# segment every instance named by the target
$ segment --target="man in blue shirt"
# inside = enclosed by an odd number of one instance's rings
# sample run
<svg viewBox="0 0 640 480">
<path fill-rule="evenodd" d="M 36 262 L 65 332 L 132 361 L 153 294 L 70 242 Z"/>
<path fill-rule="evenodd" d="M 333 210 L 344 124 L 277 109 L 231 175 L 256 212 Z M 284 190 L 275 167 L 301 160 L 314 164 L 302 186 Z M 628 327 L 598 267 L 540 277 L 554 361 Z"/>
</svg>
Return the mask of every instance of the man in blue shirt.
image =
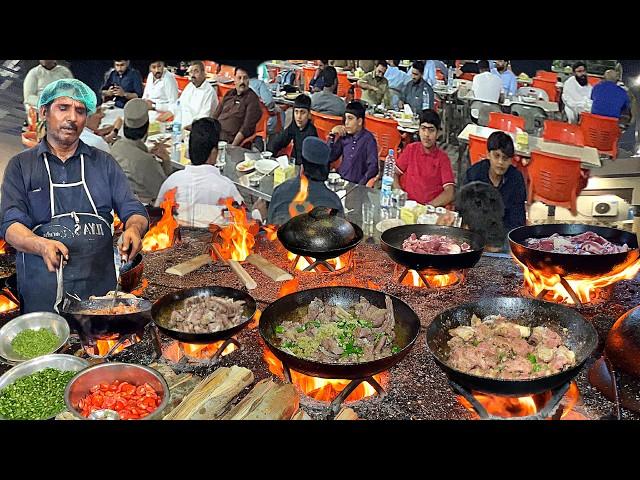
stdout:
<svg viewBox="0 0 640 480">
<path fill-rule="evenodd" d="M 114 68 L 107 72 L 104 83 L 101 89 L 103 101 L 114 99 L 116 107 L 123 108 L 127 101 L 134 98 L 141 98 L 143 94 L 142 78 L 139 72 L 135 69 L 129 66 L 129 60 L 114 60 Z"/>
<path fill-rule="evenodd" d="M 612 70 L 607 70 L 604 75 L 604 79 L 593 87 L 591 94 L 591 98 L 593 102 L 591 110 L 592 114 L 616 118 L 620 118 L 622 113 L 630 111 L 630 102 L 628 94 L 624 89 L 617 85 L 618 75 L 616 71 Z"/>
<path fill-rule="evenodd" d="M 396 108 L 405 85 L 411 80 L 411 77 L 397 67 L 400 61 L 401 60 L 387 60 L 388 67 L 384 75 L 388 82 L 391 95 L 393 108 Z"/>
<path fill-rule="evenodd" d="M 79 139 L 88 115 L 96 111 L 96 94 L 86 84 L 74 79 L 62 79 L 48 85 L 41 94 L 38 104 L 40 117 L 47 121 L 47 134 L 38 145 L 14 156 L 9 162 L 3 179 L 0 207 L 0 235 L 17 250 L 16 265 L 21 313 L 38 311 L 59 312 L 60 303 L 57 297 L 59 279 L 56 269 L 62 277 L 64 291 L 86 299 L 91 295 L 102 296 L 116 287 L 112 232 L 113 210 L 125 225 L 119 250 L 124 261 L 134 258 L 141 248 L 141 239 L 148 229 L 148 216 L 144 207 L 131 191 L 126 175 L 110 154 L 85 144 Z"/>
<path fill-rule="evenodd" d="M 492 73 L 501 77 L 505 94 L 510 95 L 515 95 L 517 90 L 517 79 L 513 72 L 508 69 L 508 60 L 495 60 L 495 68 L 490 69 Z"/>
</svg>

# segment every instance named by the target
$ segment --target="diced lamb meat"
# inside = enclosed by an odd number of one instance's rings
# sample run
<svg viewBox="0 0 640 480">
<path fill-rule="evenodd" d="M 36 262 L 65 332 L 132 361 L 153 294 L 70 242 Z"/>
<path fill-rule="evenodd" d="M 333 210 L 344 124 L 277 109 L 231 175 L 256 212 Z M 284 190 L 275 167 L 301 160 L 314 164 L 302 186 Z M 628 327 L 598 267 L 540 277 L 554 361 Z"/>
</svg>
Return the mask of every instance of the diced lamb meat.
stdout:
<svg viewBox="0 0 640 480">
<path fill-rule="evenodd" d="M 402 250 L 424 254 L 456 254 L 471 251 L 471 247 L 468 243 L 458 241 L 443 235 L 421 235 L 419 239 L 413 232 L 408 238 L 403 241 Z"/>
<path fill-rule="evenodd" d="M 588 231 L 581 234 L 573 236 L 563 236 L 555 233 L 549 237 L 541 238 L 529 238 L 525 240 L 525 245 L 531 248 L 548 252 L 572 254 L 585 255 L 597 255 L 628 252 L 629 248 L 627 244 L 617 245 L 591 231 Z"/>
<path fill-rule="evenodd" d="M 548 328 L 541 326 L 532 328 L 534 329 L 530 338 L 531 342 L 535 345 L 541 344 L 549 348 L 556 348 L 562 344 L 562 340 L 559 334 Z"/>
</svg>

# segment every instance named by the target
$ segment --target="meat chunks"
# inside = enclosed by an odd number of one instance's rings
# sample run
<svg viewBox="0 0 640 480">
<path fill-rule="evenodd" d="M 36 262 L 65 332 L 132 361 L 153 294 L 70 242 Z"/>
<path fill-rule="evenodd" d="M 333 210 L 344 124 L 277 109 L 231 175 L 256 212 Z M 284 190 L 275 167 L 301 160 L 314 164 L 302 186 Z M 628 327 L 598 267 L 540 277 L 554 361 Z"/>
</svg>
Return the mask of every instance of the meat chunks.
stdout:
<svg viewBox="0 0 640 480">
<path fill-rule="evenodd" d="M 471 246 L 465 242 L 459 242 L 453 239 L 443 235 L 422 235 L 419 237 L 413 232 L 408 238 L 403 241 L 402 249 L 406 251 L 425 254 L 456 254 L 471 251 Z"/>
<path fill-rule="evenodd" d="M 245 303 L 243 300 L 235 300 L 231 298 L 224 298 L 213 296 L 205 297 L 192 297 L 185 299 L 180 307 L 174 309 L 166 326 L 170 329 L 188 333 L 211 333 L 222 330 L 228 329 L 240 323 L 243 319 L 242 315 Z"/>
<path fill-rule="evenodd" d="M 594 232 L 588 231 L 581 234 L 573 236 L 563 236 L 555 233 L 549 237 L 541 238 L 529 238 L 525 240 L 525 245 L 530 248 L 549 252 L 560 253 L 586 255 L 596 255 L 628 252 L 629 248 L 627 244 L 617 245 L 607 240 Z"/>
</svg>

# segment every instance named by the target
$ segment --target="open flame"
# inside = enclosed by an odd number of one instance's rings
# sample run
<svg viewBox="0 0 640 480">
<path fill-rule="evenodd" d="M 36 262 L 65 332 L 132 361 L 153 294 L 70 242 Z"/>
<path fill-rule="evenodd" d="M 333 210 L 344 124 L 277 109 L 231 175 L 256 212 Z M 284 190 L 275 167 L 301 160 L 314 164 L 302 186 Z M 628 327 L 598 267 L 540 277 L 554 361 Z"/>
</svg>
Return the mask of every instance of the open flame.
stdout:
<svg viewBox="0 0 640 480">
<path fill-rule="evenodd" d="M 275 241 L 277 238 L 277 233 L 278 227 L 279 226 L 270 224 L 262 227 L 266 234 L 266 238 L 270 241 Z"/>
<path fill-rule="evenodd" d="M 349 266 L 351 258 L 352 252 L 350 251 L 338 257 L 325 260 L 337 271 Z M 295 270 L 299 270 L 302 271 L 311 265 L 306 258 L 301 256 L 295 266 Z M 329 272 L 329 270 L 323 265 L 319 263 L 312 271 L 320 273 Z M 291 252 L 287 252 L 287 258 L 293 262 L 297 256 L 297 255 Z M 310 257 L 308 257 L 313 261 L 316 260 Z"/>
<path fill-rule="evenodd" d="M 163 211 L 163 215 L 156 225 L 150 228 L 142 241 L 143 251 L 147 252 L 161 250 L 171 247 L 174 242 L 175 231 L 178 227 L 178 223 L 173 216 L 173 209 L 177 204 L 175 198 L 177 187 L 167 191 L 161 204 Z"/>
<path fill-rule="evenodd" d="M 307 213 L 313 209 L 313 205 L 306 201 L 308 196 L 308 180 L 302 172 L 300 175 L 300 188 L 298 192 L 289 205 L 289 214 L 291 218 L 301 214 Z"/>
<path fill-rule="evenodd" d="M 122 229 L 123 228 L 123 224 L 118 215 L 114 213 L 113 218 L 113 227 L 114 231 L 117 231 Z"/>
<path fill-rule="evenodd" d="M 208 344 L 191 344 L 177 341 L 173 342 L 163 349 L 162 353 L 165 358 L 175 363 L 177 363 L 185 356 L 190 359 L 205 360 L 213 357 L 225 341 L 223 340 Z M 221 356 L 225 356 L 237 349 L 236 344 L 230 343 L 225 349 L 221 355 Z"/>
<path fill-rule="evenodd" d="M 148 286 L 149 285 L 149 281 L 145 278 L 143 278 L 141 283 L 140 288 L 131 291 L 131 294 L 136 295 L 134 296 L 140 297 Z"/>
<path fill-rule="evenodd" d="M 339 394 L 350 382 L 350 380 L 318 378 L 302 374 L 291 369 L 292 382 L 301 392 L 310 397 L 320 401 L 330 402 L 334 400 Z M 263 351 L 263 358 L 269 367 L 269 370 L 280 378 L 284 378 L 284 374 L 282 364 L 266 346 Z M 367 382 L 363 382 L 347 397 L 346 402 L 356 401 L 376 394 L 376 390 Z M 384 388 L 388 382 L 388 372 L 383 372 L 372 377 Z"/>
<path fill-rule="evenodd" d="M 294 278 L 283 283 L 280 289 L 278 295 L 278 299 L 289 294 L 293 293 L 297 291 L 299 287 L 299 279 L 295 277 Z"/>
<path fill-rule="evenodd" d="M 6 295 L 4 293 L 0 293 L 0 313 L 8 312 L 17 309 L 19 306 Z"/>
<path fill-rule="evenodd" d="M 439 288 L 454 285 L 462 281 L 464 277 L 461 272 L 455 271 L 443 274 L 433 274 L 422 272 L 423 275 L 429 284 L 426 284 L 415 270 L 409 270 L 408 274 L 400 281 L 401 285 L 424 288 Z"/>
<path fill-rule="evenodd" d="M 260 228 L 258 222 L 254 220 L 248 221 L 245 207 L 237 208 L 233 207 L 233 198 L 229 197 L 224 200 L 225 204 L 233 218 L 233 222 L 219 230 L 217 237 L 221 242 L 218 247 L 218 250 L 223 257 L 228 260 L 244 261 L 252 252 L 255 244 L 255 237 L 258 233 Z M 214 243 L 216 239 L 214 234 Z"/>
<path fill-rule="evenodd" d="M 584 275 L 569 275 L 564 278 L 583 304 L 592 302 L 597 299 L 600 290 L 622 280 L 634 279 L 640 269 L 640 258 L 634 262 L 624 266 L 616 272 L 597 277 L 591 277 Z M 573 299 L 561 281 L 560 275 L 532 270 L 513 257 L 523 270 L 525 285 L 531 294 L 536 297 L 544 290 L 549 291 L 543 299 L 559 303 L 575 304 Z M 590 261 L 586 257 L 584 261 Z"/>
<path fill-rule="evenodd" d="M 491 415 L 503 418 L 524 417 L 534 415 L 540 410 L 551 397 L 551 392 L 521 397 L 508 397 L 496 395 L 492 395 L 474 392 L 473 396 L 486 410 Z M 579 398 L 579 391 L 575 382 L 572 382 L 567 392 L 561 401 L 558 409 L 562 409 L 561 419 L 574 419 L 583 417 L 573 410 Z M 468 410 L 473 413 L 474 420 L 480 418 L 479 417 L 469 402 L 463 396 L 458 396 L 458 401 Z"/>
<path fill-rule="evenodd" d="M 5 254 L 6 252 L 6 242 L 4 239 L 0 238 L 0 254 Z"/>
<path fill-rule="evenodd" d="M 94 345 L 85 346 L 85 350 L 91 355 L 103 357 L 107 356 L 111 350 L 120 340 L 120 334 L 114 334 L 110 336 L 96 339 Z M 140 341 L 140 339 L 136 334 L 134 342 L 129 338 L 127 339 L 114 350 L 110 355 L 114 355 L 120 352 L 126 348 Z"/>
</svg>

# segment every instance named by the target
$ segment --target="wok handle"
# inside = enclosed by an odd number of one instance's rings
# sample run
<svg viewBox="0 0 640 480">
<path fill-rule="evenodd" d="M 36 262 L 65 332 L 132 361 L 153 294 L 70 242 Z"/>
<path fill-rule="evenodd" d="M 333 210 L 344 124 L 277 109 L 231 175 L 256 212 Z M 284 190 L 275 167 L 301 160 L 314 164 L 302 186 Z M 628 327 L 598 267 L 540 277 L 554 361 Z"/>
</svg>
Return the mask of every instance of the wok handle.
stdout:
<svg viewBox="0 0 640 480">
<path fill-rule="evenodd" d="M 312 218 L 317 219 L 322 216 L 328 215 L 331 216 L 336 216 L 338 212 L 338 210 L 334 208 L 318 206 L 319 207 L 314 207 L 309 213 L 309 214 Z"/>
</svg>

